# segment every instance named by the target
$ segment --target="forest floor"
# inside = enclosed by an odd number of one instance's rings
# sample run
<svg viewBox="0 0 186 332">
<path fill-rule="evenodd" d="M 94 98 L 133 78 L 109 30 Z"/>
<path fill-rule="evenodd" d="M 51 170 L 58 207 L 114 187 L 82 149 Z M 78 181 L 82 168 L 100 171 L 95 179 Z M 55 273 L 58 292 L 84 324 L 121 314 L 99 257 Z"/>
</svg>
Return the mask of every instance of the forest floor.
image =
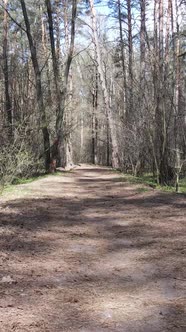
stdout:
<svg viewBox="0 0 186 332">
<path fill-rule="evenodd" d="M 186 201 L 185 196 L 162 192 L 148 188 L 142 190 L 140 185 L 121 181 L 119 175 L 107 168 L 81 165 L 71 173 L 47 177 L 29 184 L 17 186 L 17 190 L 1 197 L 0 202 L 0 332 L 60 332 L 64 331 L 75 332 L 186 332 L 186 284 Z"/>
</svg>

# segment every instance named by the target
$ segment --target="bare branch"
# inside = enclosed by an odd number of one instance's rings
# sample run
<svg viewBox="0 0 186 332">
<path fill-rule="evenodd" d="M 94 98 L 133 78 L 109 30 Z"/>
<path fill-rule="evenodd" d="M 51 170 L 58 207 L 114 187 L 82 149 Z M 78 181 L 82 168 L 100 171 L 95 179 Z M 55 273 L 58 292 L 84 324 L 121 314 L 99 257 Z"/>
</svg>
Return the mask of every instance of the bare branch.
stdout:
<svg viewBox="0 0 186 332">
<path fill-rule="evenodd" d="M 0 7 L 5 11 L 6 11 L 6 12 L 12 21 L 22 30 L 26 33 L 27 32 L 25 28 L 20 24 L 22 23 L 17 22 L 12 16 L 6 8 L 1 4 L 0 3 Z"/>
</svg>

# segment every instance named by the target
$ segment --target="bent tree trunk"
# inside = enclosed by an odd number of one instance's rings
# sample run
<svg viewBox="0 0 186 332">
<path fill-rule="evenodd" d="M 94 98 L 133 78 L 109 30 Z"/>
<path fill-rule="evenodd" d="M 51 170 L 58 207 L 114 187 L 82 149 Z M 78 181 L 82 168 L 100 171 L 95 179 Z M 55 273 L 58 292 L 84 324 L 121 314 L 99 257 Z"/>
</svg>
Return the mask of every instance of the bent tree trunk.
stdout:
<svg viewBox="0 0 186 332">
<path fill-rule="evenodd" d="M 120 167 L 119 154 L 117 138 L 116 130 L 113 116 L 113 112 L 110 106 L 108 90 L 106 84 L 105 76 L 103 71 L 101 59 L 101 55 L 98 37 L 97 31 L 97 27 L 96 12 L 94 6 L 94 0 L 89 0 L 90 7 L 92 16 L 92 28 L 95 47 L 96 57 L 97 62 L 98 66 L 98 71 L 101 85 L 103 93 L 104 101 L 105 103 L 108 120 L 111 137 L 112 147 L 112 165 L 115 169 Z"/>
<path fill-rule="evenodd" d="M 32 34 L 31 35 L 30 23 L 28 17 L 26 6 L 24 0 L 20 0 L 24 19 L 26 28 L 26 32 L 29 44 L 32 62 L 35 75 L 36 88 L 37 100 L 38 107 L 41 117 L 41 122 L 43 137 L 44 146 L 45 168 L 47 172 L 49 171 L 50 167 L 50 145 L 49 130 L 48 132 L 46 117 L 44 103 L 43 98 L 43 94 L 41 80 L 41 72 L 40 72 L 38 60 L 37 55 L 36 48 L 34 44 Z"/>
</svg>

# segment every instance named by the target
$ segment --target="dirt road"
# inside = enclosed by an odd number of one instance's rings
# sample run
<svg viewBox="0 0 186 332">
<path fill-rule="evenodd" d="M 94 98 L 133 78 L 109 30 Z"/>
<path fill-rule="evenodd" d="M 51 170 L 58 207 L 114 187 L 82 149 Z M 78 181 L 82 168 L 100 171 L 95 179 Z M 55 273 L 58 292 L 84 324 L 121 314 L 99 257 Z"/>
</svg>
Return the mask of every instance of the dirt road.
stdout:
<svg viewBox="0 0 186 332">
<path fill-rule="evenodd" d="M 64 331 L 83 332 L 181 332 L 186 331 L 186 265 L 186 199 L 182 196 L 159 192 L 152 189 L 144 192 L 139 185 L 132 185 L 126 182 L 121 182 L 120 175 L 105 168 L 82 165 L 71 173 L 59 176 L 50 176 L 32 183 L 20 186 L 18 193 L 0 199 L 0 332 L 60 332 Z"/>
</svg>

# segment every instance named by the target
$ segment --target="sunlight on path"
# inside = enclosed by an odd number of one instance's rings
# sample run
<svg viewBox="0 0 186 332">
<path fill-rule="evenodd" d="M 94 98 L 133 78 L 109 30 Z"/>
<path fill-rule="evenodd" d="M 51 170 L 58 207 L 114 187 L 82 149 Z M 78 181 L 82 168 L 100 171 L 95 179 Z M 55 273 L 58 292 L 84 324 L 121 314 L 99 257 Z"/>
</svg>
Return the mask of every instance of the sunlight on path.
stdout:
<svg viewBox="0 0 186 332">
<path fill-rule="evenodd" d="M 139 193 L 138 186 L 118 181 L 118 175 L 107 168 L 83 165 L 71 173 L 47 177 L 26 185 L 19 186 L 19 190 L 24 189 L 17 197 L 15 192 L 10 198 L 4 197 L 1 201 L 1 229 L 0 280 L 8 280 L 0 283 L 1 298 L 0 303 L 0 332 L 16 331 L 21 332 L 60 332 L 64 331 L 85 332 L 113 331 L 122 332 L 185 332 L 185 273 L 184 269 L 185 259 L 185 200 L 180 196 L 162 193 L 150 189 L 144 193 Z"/>
</svg>

